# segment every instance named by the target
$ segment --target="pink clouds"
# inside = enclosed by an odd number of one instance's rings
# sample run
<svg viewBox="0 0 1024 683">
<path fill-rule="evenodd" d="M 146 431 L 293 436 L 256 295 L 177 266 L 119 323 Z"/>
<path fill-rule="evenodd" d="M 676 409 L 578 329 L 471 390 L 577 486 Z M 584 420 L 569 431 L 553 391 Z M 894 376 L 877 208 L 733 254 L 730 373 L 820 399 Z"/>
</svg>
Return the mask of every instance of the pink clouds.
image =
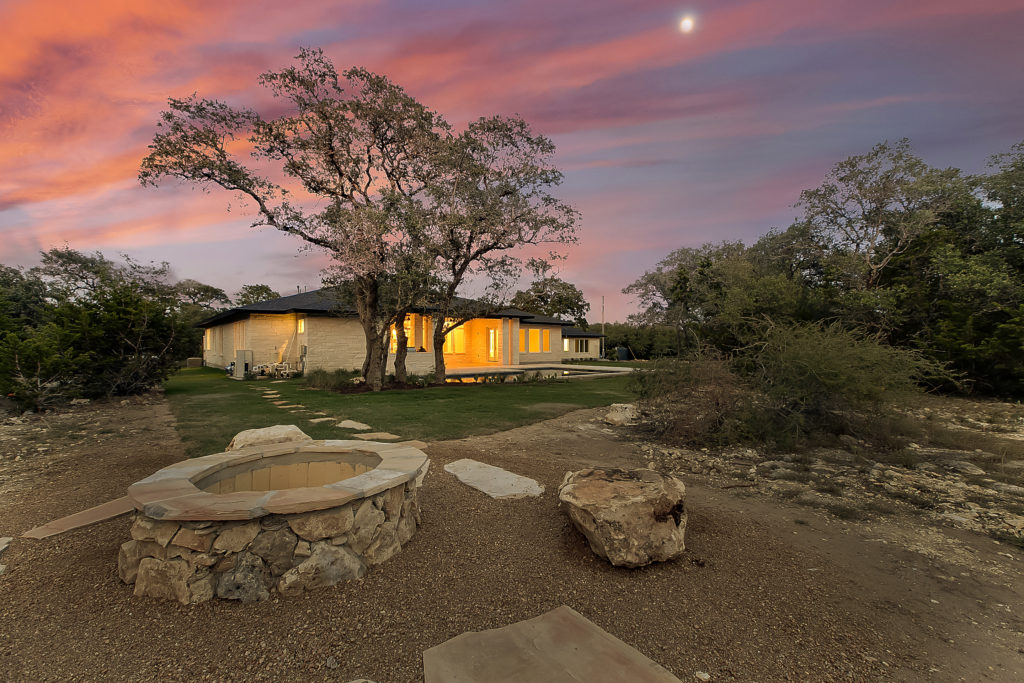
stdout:
<svg viewBox="0 0 1024 683">
<path fill-rule="evenodd" d="M 268 100 L 255 84 L 258 72 L 286 64 L 299 45 L 322 44 L 341 68 L 355 63 L 389 75 L 416 96 L 457 122 L 492 113 L 521 113 L 559 144 L 559 162 L 567 174 L 566 195 L 584 214 L 583 242 L 567 266 L 580 281 L 605 283 L 609 271 L 628 282 L 656 261 L 656 252 L 712 236 L 746 237 L 789 215 L 798 190 L 817 181 L 829 164 L 884 137 L 951 138 L 950 126 L 997 131 L 1002 138 L 976 142 L 979 159 L 1024 136 L 1018 127 L 1024 65 L 1019 46 L 991 36 L 1024 32 L 1024 11 L 1015 0 L 928 0 L 809 4 L 803 0 L 740 0 L 697 3 L 698 29 L 684 37 L 674 27 L 681 7 L 664 1 L 570 3 L 521 1 L 445 3 L 445 9 L 414 3 L 316 1 L 300 3 L 106 0 L 78 3 L 57 0 L 31 0 L 0 5 L 0 23 L 9 28 L 0 49 L 0 256 L 6 262 L 30 262 L 36 249 L 67 240 L 76 248 L 147 249 L 230 240 L 234 250 L 246 251 L 247 217 L 223 210 L 232 197 L 189 192 L 173 187 L 139 189 L 134 178 L 166 97 L 192 93 L 260 106 Z M 629 220 L 632 235 L 625 241 L 618 231 Z M 284 251 L 298 246 L 281 236 Z"/>
</svg>

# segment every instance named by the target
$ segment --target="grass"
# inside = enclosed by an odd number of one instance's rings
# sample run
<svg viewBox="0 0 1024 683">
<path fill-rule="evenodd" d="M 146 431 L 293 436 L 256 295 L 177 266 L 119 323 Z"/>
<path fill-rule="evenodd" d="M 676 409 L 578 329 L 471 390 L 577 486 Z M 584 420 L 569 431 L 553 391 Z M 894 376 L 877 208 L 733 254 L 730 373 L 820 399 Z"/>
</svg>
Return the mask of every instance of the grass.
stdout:
<svg viewBox="0 0 1024 683">
<path fill-rule="evenodd" d="M 228 379 L 222 371 L 206 368 L 183 369 L 166 383 L 166 395 L 190 457 L 223 451 L 233 436 L 241 430 L 279 424 L 294 424 L 315 439 L 350 438 L 354 432 L 337 428 L 334 422 L 310 423 L 308 419 L 322 416 L 280 409 L 254 389 L 267 387 L 276 390 L 282 399 L 339 420 L 351 419 L 369 424 L 375 431 L 387 431 L 408 439 L 443 440 L 496 432 L 558 416 L 579 408 L 595 407 L 631 400 L 632 396 L 626 388 L 628 377 L 512 384 L 483 384 L 455 385 L 416 390 L 353 394 L 340 394 L 308 388 L 304 380 L 296 379 L 273 384 L 265 380 L 242 382 Z"/>
<path fill-rule="evenodd" d="M 620 367 L 642 368 L 651 366 L 650 361 L 642 360 L 620 361 L 611 361 L 599 359 L 573 359 L 563 361 L 563 364 L 576 364 L 601 366 Z"/>
</svg>

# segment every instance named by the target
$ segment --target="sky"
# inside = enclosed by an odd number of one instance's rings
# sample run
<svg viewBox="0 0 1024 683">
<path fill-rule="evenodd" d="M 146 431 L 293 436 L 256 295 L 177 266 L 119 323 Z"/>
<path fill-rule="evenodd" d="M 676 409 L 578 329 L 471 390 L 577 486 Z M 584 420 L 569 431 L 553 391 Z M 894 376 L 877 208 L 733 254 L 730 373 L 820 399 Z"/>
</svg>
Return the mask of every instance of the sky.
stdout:
<svg viewBox="0 0 1024 683">
<path fill-rule="evenodd" d="M 491 114 L 518 114 L 557 145 L 555 161 L 566 177 L 557 194 L 582 212 L 580 242 L 558 267 L 560 276 L 580 287 L 592 305 L 590 321 L 600 322 L 603 295 L 607 321 L 624 320 L 636 304 L 620 291 L 674 249 L 729 239 L 751 242 L 773 226 L 785 227 L 797 216 L 799 191 L 819 185 L 832 165 L 881 141 L 908 137 L 925 162 L 980 173 L 989 157 L 1024 139 L 1024 0 L 733 0 L 666 2 L 658 0 L 439 0 L 295 2 L 230 1 L 0 0 L 0 217 L 0 263 L 30 267 L 42 250 L 57 246 L 170 263 L 177 278 L 194 278 L 235 293 L 243 283 L 265 282 L 284 294 L 318 286 L 325 258 L 279 231 L 250 228 L 251 211 L 226 192 L 203 192 L 170 180 L 155 188 L 139 186 L 137 172 L 167 98 L 197 94 L 242 106 L 266 102 L 256 76 L 288 65 L 301 46 L 321 47 L 339 68 L 358 65 L 387 76 L 456 125 Z M 695 19 L 692 32 L 678 28 L 684 15 Z"/>
</svg>

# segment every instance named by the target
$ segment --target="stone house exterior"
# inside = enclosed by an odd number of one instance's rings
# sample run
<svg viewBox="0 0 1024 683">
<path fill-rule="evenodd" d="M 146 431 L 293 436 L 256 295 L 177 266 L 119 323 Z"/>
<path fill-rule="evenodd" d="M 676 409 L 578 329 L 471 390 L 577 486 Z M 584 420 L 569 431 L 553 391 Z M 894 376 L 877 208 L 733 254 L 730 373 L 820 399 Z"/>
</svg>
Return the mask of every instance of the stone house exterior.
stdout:
<svg viewBox="0 0 1024 683">
<path fill-rule="evenodd" d="M 596 360 L 602 358 L 602 341 L 605 335 L 595 332 L 588 331 L 575 327 L 564 327 L 562 331 L 563 353 L 563 360 L 581 360 L 592 359 Z"/>
<path fill-rule="evenodd" d="M 227 310 L 198 324 L 204 329 L 203 358 L 207 366 L 224 367 L 241 358 L 253 368 L 264 365 L 286 363 L 295 370 L 359 370 L 365 356 L 365 338 L 354 308 L 335 300 L 321 289 Z M 568 322 L 515 309 L 504 309 L 491 315 L 473 318 L 451 332 L 446 338 L 444 355 L 447 369 L 496 367 L 535 364 L 556 364 L 568 357 L 598 357 L 566 354 L 565 348 L 576 348 L 576 341 L 568 347 L 561 332 L 570 326 Z M 421 310 L 409 315 L 405 324 L 408 340 L 407 370 L 413 374 L 427 374 L 433 371 L 432 321 L 428 310 Z M 393 369 L 396 336 L 393 331 L 388 367 Z"/>
</svg>

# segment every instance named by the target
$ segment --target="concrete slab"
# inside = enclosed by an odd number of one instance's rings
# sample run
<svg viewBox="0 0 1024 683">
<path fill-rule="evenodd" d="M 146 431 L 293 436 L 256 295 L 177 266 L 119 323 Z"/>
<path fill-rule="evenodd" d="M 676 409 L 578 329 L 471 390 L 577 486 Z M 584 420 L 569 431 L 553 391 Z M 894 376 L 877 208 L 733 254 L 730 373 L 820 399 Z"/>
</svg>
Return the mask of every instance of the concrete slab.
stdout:
<svg viewBox="0 0 1024 683">
<path fill-rule="evenodd" d="M 469 459 L 462 459 L 446 464 L 444 469 L 455 476 L 463 483 L 486 494 L 494 499 L 513 499 L 539 496 L 545 489 L 534 480 L 497 467 Z"/>
<path fill-rule="evenodd" d="M 377 440 L 394 440 L 402 437 L 386 432 L 374 432 L 372 433 L 364 433 L 352 435 L 357 439 L 374 441 Z"/>
<path fill-rule="evenodd" d="M 580 683 L 682 683 L 677 677 L 630 646 L 608 633 L 567 606 L 561 606 L 538 617 L 497 629 L 463 634 L 425 651 L 423 657 L 425 683 Z"/>
<path fill-rule="evenodd" d="M 126 496 L 48 523 L 25 532 L 21 537 L 25 538 L 42 539 L 68 531 L 111 519 L 134 510 L 133 501 Z"/>
</svg>

